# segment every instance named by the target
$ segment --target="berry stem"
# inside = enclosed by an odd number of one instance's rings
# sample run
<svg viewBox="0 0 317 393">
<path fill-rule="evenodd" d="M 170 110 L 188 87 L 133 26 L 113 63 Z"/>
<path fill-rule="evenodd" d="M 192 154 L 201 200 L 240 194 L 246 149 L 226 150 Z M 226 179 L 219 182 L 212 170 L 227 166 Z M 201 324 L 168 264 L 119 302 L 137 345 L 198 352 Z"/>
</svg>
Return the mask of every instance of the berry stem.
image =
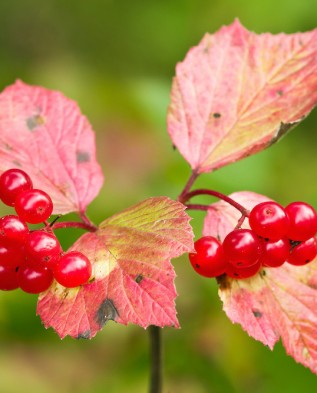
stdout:
<svg viewBox="0 0 317 393">
<path fill-rule="evenodd" d="M 98 228 L 93 224 L 89 224 L 85 222 L 70 222 L 64 221 L 66 222 L 59 222 L 52 225 L 51 227 L 54 231 L 55 229 L 68 228 L 78 228 L 86 230 L 90 232 L 96 232 Z"/>
<path fill-rule="evenodd" d="M 195 196 L 202 195 L 210 195 L 222 200 L 226 202 L 241 212 L 244 221 L 244 218 L 249 216 L 249 211 L 237 202 L 232 199 L 226 195 L 223 194 L 217 191 L 206 189 L 195 189 L 197 190 L 190 191 L 183 195 L 181 202 L 185 203 L 190 199 Z M 186 206 L 189 208 L 197 210 L 208 210 L 208 206 L 202 205 L 197 205 L 187 204 Z"/>
<path fill-rule="evenodd" d="M 162 393 L 162 359 L 161 336 L 161 329 L 157 326 L 152 325 L 148 328 L 150 340 L 151 362 L 151 369 L 150 378 L 149 393 Z"/>
</svg>

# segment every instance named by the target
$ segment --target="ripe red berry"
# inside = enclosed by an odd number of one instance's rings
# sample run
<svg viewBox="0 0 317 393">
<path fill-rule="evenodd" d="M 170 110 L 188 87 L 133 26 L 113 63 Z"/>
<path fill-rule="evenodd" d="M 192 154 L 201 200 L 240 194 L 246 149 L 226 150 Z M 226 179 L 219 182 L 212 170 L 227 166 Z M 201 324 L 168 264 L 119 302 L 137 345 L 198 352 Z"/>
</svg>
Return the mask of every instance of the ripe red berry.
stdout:
<svg viewBox="0 0 317 393">
<path fill-rule="evenodd" d="M 5 291 L 17 289 L 19 287 L 17 277 L 16 267 L 9 266 L 0 262 L 0 290 L 5 290 Z"/>
<path fill-rule="evenodd" d="M 261 268 L 261 264 L 262 263 L 258 262 L 253 265 L 246 267 L 240 267 L 229 264 L 228 265 L 225 272 L 229 277 L 236 279 L 246 279 L 251 277 L 257 274 Z"/>
<path fill-rule="evenodd" d="M 265 241 L 264 239 L 262 243 L 263 247 L 263 253 L 260 260 L 263 266 L 272 267 L 278 267 L 282 265 L 288 258 L 290 253 L 290 243 L 287 238 L 283 238 L 276 241 Z"/>
<path fill-rule="evenodd" d="M 317 232 L 317 214 L 315 209 L 310 205 L 306 203 L 302 202 L 294 202 L 290 204 L 285 208 L 290 221 L 289 231 L 288 229 L 287 236 L 294 241 L 304 241 L 310 238 L 315 236 Z"/>
<path fill-rule="evenodd" d="M 189 253 L 189 259 L 191 264 L 195 271 L 199 274 L 206 277 L 215 277 L 220 275 L 224 273 L 227 263 L 223 251 L 221 243 L 215 238 L 211 236 L 206 236 L 197 240 L 194 244 L 195 249 L 197 253 Z"/>
<path fill-rule="evenodd" d="M 12 268 L 14 269 L 24 263 L 24 253 L 22 249 L 22 248 L 15 246 L 14 248 L 13 246 L 9 247 L 2 244 L 0 244 L 0 262 L 3 266 L 7 266 Z"/>
<path fill-rule="evenodd" d="M 21 192 L 17 197 L 15 204 L 15 209 L 18 215 L 24 220 L 29 223 L 36 224 L 43 222 L 49 218 L 52 213 L 53 209 L 53 204 L 51 199 L 48 194 L 41 190 L 36 189 L 32 189 Z"/>
<path fill-rule="evenodd" d="M 10 169 L 2 173 L 0 177 L 0 198 L 5 205 L 14 206 L 16 197 L 17 197 L 18 193 L 25 190 L 32 189 L 33 185 L 31 179 L 28 174 L 23 171 L 19 169 Z"/>
<path fill-rule="evenodd" d="M 235 266 L 240 267 L 247 267 L 256 264 L 260 257 L 263 252 L 262 245 L 260 240 L 256 234 L 252 230 L 246 229 L 236 229 L 229 233 L 225 238 L 223 242 L 223 247 L 225 255 L 229 263 Z"/>
<path fill-rule="evenodd" d="M 3 245 L 8 246 L 16 246 L 21 247 L 24 243 L 27 236 L 28 236 L 29 230 L 25 222 L 17 216 L 13 215 L 8 215 L 0 218 L 0 240 Z"/>
<path fill-rule="evenodd" d="M 285 236 L 288 230 L 289 226 L 289 219 L 283 207 L 277 203 L 273 201 L 269 201 L 260 203 L 253 208 L 250 213 L 249 218 L 249 223 L 252 230 L 258 235 L 262 237 L 267 238 L 271 240 L 278 240 Z"/>
<path fill-rule="evenodd" d="M 62 250 L 59 241 L 53 233 L 49 233 L 41 230 L 37 230 L 30 233 L 25 242 L 24 250 L 25 249 L 26 264 L 45 267 L 52 269 L 57 261 L 59 260 Z"/>
<path fill-rule="evenodd" d="M 92 272 L 92 268 L 91 263 L 85 255 L 80 252 L 76 251 L 71 251 L 61 256 L 54 268 L 54 276 L 57 282 L 65 287 L 72 288 L 84 284 L 88 281 L 90 277 Z"/>
<path fill-rule="evenodd" d="M 17 277 L 19 285 L 21 289 L 25 292 L 33 294 L 37 294 L 46 290 L 49 288 L 53 281 L 53 274 L 51 270 L 46 268 L 38 267 L 31 267 L 23 266 L 18 269 Z"/>
<path fill-rule="evenodd" d="M 299 266 L 304 265 L 314 260 L 317 255 L 317 240 L 313 237 L 299 244 L 292 248 L 289 256 L 287 261 L 291 264 L 294 265 Z"/>
</svg>

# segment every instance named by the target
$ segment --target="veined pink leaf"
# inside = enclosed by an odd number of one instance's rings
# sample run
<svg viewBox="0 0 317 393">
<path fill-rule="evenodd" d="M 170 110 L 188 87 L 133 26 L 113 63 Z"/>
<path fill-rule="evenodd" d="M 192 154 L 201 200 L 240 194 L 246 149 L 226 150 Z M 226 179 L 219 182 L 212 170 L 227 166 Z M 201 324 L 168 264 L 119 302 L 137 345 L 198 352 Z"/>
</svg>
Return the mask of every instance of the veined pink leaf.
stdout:
<svg viewBox="0 0 317 393">
<path fill-rule="evenodd" d="M 110 319 L 123 324 L 134 323 L 145 328 L 150 325 L 179 327 L 174 302 L 176 295 L 174 283 L 175 273 L 170 259 L 193 250 L 193 235 L 188 216 L 184 211 L 185 206 L 166 197 L 156 197 L 144 201 L 104 221 L 96 232 L 83 235 L 71 248 L 82 252 L 93 262 L 93 271 L 91 283 L 77 288 L 67 289 L 56 283 L 45 293 L 40 296 L 37 310 L 46 328 L 53 327 L 62 339 L 67 335 L 77 338 L 92 338 Z"/>
<path fill-rule="evenodd" d="M 23 169 L 31 176 L 35 188 L 43 189 L 50 195 L 53 201 L 55 214 L 62 214 L 70 212 L 84 212 L 87 206 L 99 192 L 103 182 L 103 177 L 100 166 L 96 161 L 94 133 L 86 117 L 82 115 L 77 104 L 60 93 L 39 87 L 27 85 L 18 80 L 14 85 L 7 87 L 0 95 L 0 171 L 15 167 Z"/>
<path fill-rule="evenodd" d="M 298 362 L 303 364 L 317 374 L 317 259 L 305 266 L 293 266 L 287 263 L 278 268 L 264 268 L 255 276 L 249 279 L 241 280 L 235 280 L 225 276 L 219 277 L 219 294 L 222 301 L 224 310 L 229 318 L 234 323 L 239 323 L 249 335 L 267 345 L 272 349 L 277 341 L 281 338 L 286 351 L 290 355 Z M 221 201 L 213 204 L 206 218 L 204 228 L 204 235 L 220 236 L 220 240 L 234 228 L 241 214 L 231 206 Z M 249 209 L 255 205 L 269 198 L 254 193 L 243 192 L 230 195 L 233 199 Z M 244 227 L 248 226 L 246 220 Z"/>
<path fill-rule="evenodd" d="M 206 34 L 198 46 L 191 48 L 183 62 L 177 65 L 171 93 L 171 101 L 168 113 L 168 130 L 173 143 L 195 171 L 199 173 L 211 171 L 264 149 L 277 141 L 289 130 L 300 122 L 313 108 L 317 103 L 317 29 L 306 33 L 272 35 L 268 33 L 258 35 L 247 30 L 236 20 L 232 25 L 223 27 L 213 35 Z"/>
</svg>

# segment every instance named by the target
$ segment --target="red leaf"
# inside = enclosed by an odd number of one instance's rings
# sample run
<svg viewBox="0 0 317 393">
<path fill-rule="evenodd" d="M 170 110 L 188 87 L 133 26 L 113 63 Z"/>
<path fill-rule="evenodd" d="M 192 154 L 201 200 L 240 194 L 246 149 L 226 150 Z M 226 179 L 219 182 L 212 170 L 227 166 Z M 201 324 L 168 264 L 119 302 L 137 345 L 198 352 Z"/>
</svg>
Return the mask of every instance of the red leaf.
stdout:
<svg viewBox="0 0 317 393">
<path fill-rule="evenodd" d="M 30 175 L 36 188 L 42 189 L 50 195 L 54 204 L 54 213 L 62 214 L 75 211 L 84 212 L 87 206 L 99 192 L 103 182 L 103 177 L 100 167 L 95 158 L 95 137 L 87 118 L 81 114 L 76 103 L 58 92 L 45 89 L 41 87 L 29 86 L 18 80 L 14 85 L 8 87 L 0 95 L 0 171 L 15 167 L 23 169 Z"/>
<path fill-rule="evenodd" d="M 193 235 L 184 206 L 163 196 L 146 200 L 104 221 L 96 232 L 83 235 L 71 248 L 83 252 L 93 263 L 93 282 L 78 288 L 67 289 L 56 283 L 45 293 L 40 296 L 37 310 L 46 328 L 53 327 L 62 339 L 67 335 L 77 338 L 92 338 L 104 325 L 110 319 L 123 324 L 134 323 L 145 328 L 150 325 L 179 327 L 174 302 L 176 295 L 174 283 L 175 272 L 169 260 L 193 249 Z"/>
<path fill-rule="evenodd" d="M 168 130 L 173 143 L 195 171 L 199 173 L 210 171 L 262 150 L 274 143 L 290 129 L 301 121 L 313 108 L 317 103 L 317 29 L 311 32 L 286 35 L 256 34 L 247 30 L 236 20 L 232 25 L 223 27 L 213 35 L 207 34 L 198 45 L 189 51 L 184 61 L 177 66 L 171 94 L 171 102 L 168 115 Z"/>
<path fill-rule="evenodd" d="M 312 372 L 317 373 L 317 259 L 306 266 L 292 266 L 287 263 L 278 268 L 264 268 L 255 276 L 249 279 L 241 280 L 235 280 L 225 276 L 219 278 L 219 295 L 223 302 L 224 311 L 233 323 L 239 323 L 249 335 L 267 345 L 272 349 L 277 341 L 281 338 L 286 351 L 298 362 L 310 368 Z M 220 235 L 221 240 L 235 226 L 240 216 L 238 211 L 223 201 L 213 204 L 206 218 L 204 229 L 204 235 Z M 269 198 L 253 193 L 243 192 L 230 195 L 233 199 L 250 209 L 256 204 Z"/>
</svg>

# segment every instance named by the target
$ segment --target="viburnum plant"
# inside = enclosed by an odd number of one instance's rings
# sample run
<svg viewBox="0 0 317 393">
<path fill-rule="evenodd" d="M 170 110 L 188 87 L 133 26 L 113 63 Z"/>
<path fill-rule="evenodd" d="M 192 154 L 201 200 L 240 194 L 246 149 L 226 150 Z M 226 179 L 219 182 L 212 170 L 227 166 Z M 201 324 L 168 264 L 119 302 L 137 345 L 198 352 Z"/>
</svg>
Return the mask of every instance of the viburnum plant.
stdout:
<svg viewBox="0 0 317 393">
<path fill-rule="evenodd" d="M 281 338 L 286 351 L 296 360 L 317 374 L 317 270 L 316 253 L 317 214 L 313 207 L 302 201 L 295 201 L 284 207 L 268 197 L 251 192 L 236 192 L 228 196 L 211 189 L 192 189 L 199 174 L 210 172 L 269 147 L 305 118 L 317 103 L 317 31 L 287 35 L 255 34 L 246 29 L 236 20 L 232 25 L 223 27 L 213 35 L 207 34 L 197 46 L 191 48 L 184 60 L 177 65 L 167 117 L 168 131 L 174 145 L 191 167 L 191 175 L 176 201 L 165 196 L 150 198 L 106 219 L 98 227 L 86 216 L 86 208 L 98 193 L 103 183 L 103 175 L 95 157 L 95 137 L 90 125 L 75 103 L 57 92 L 27 85 L 20 81 L 5 89 L 0 96 L 0 198 L 16 212 L 0 219 L 0 288 L 7 291 L 19 287 L 29 293 L 39 293 L 37 312 L 46 328 L 53 327 L 60 337 L 91 338 L 110 320 L 123 324 L 134 323 L 150 330 L 153 341 L 153 365 L 150 392 L 160 392 L 159 328 L 166 326 L 179 327 L 175 307 L 176 290 L 174 284 L 175 273 L 170 260 L 187 252 L 194 270 L 208 279 L 215 277 L 219 285 L 219 293 L 226 313 L 233 323 L 239 323 L 248 334 L 271 348 Z M 59 229 L 73 227 L 87 230 L 66 253 L 62 250 L 55 233 Z M 187 210 L 200 210 L 206 213 L 202 235 L 195 242 Z M 192 198 L 207 194 L 221 200 L 208 205 L 193 203 Z M 58 222 L 59 215 L 78 212 L 79 222 Z M 39 224 L 37 229 L 28 228 L 28 223 Z"/>
</svg>

